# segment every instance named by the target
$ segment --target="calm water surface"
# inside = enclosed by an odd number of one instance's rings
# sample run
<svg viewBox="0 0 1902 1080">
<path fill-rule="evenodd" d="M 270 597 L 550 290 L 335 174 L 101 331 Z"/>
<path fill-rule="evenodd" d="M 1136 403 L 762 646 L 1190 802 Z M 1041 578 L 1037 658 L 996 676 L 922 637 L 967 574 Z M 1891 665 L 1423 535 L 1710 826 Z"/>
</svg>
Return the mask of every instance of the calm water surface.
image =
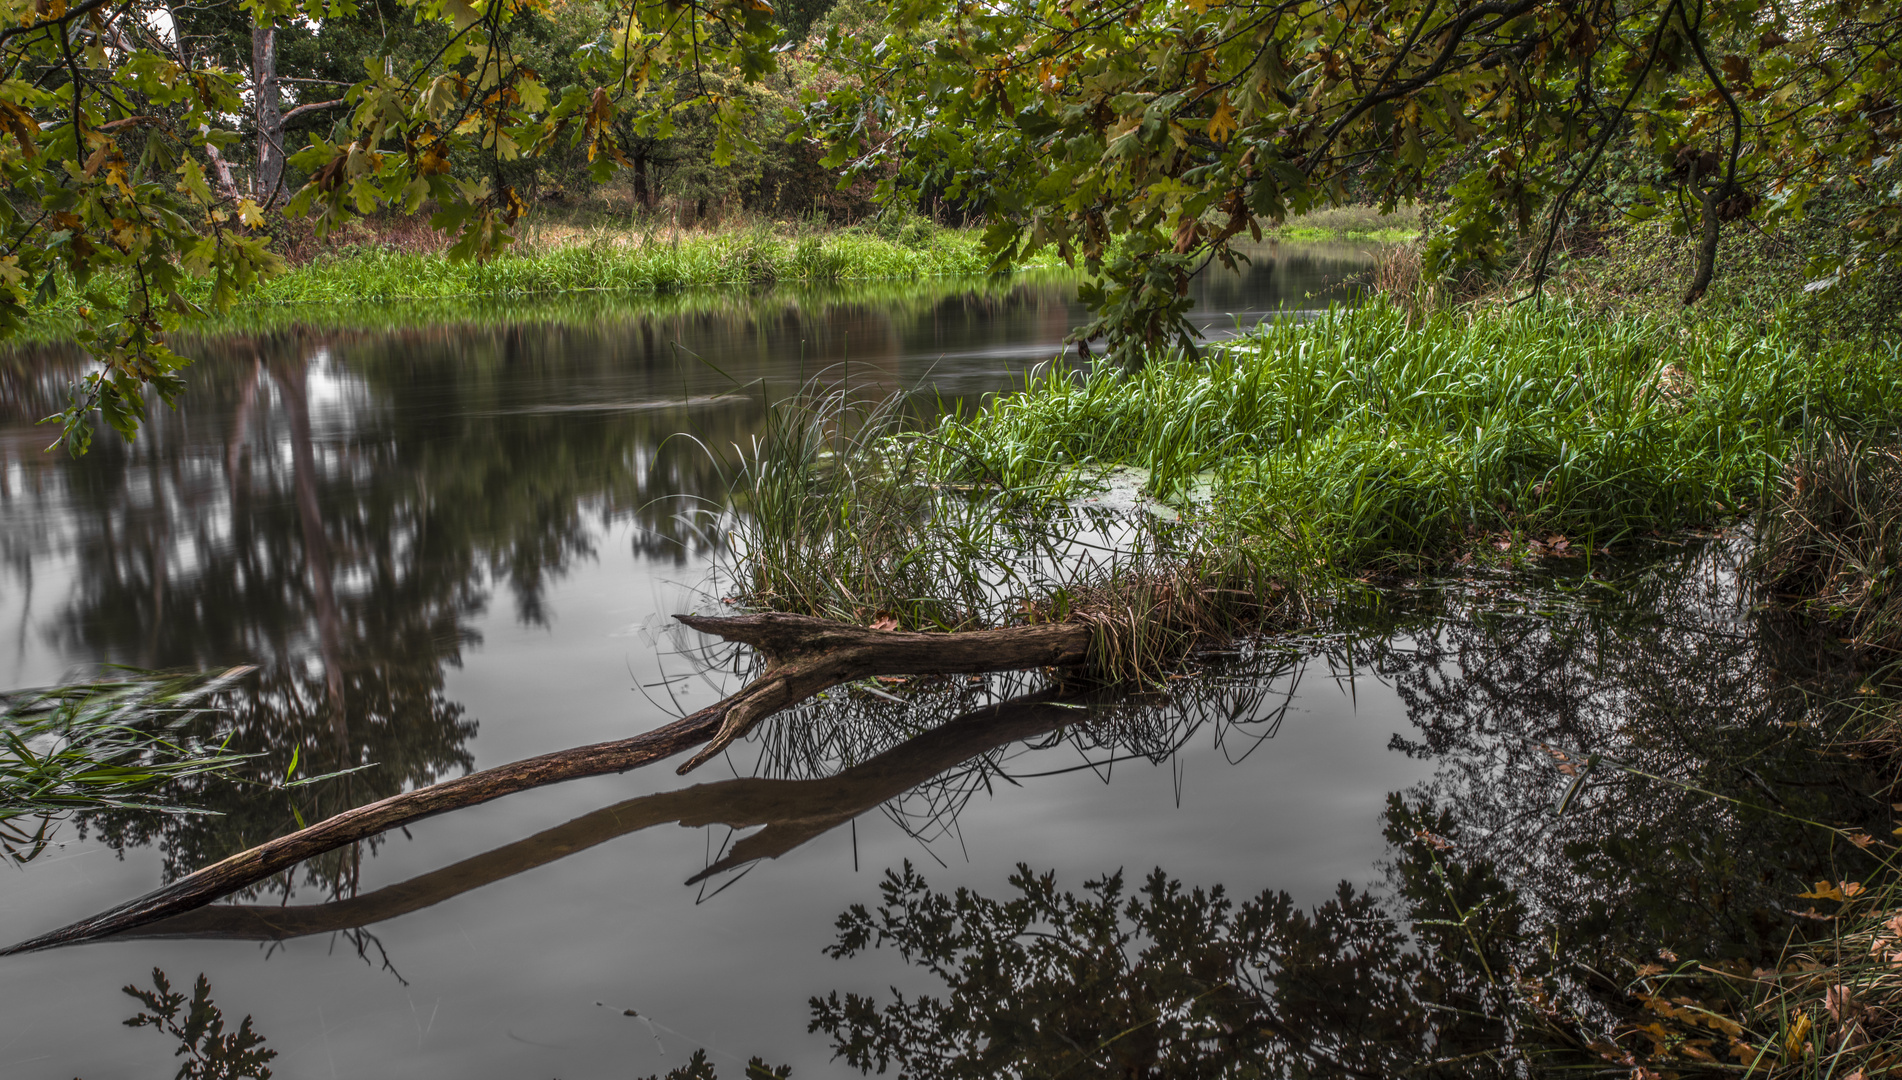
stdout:
<svg viewBox="0 0 1902 1080">
<path fill-rule="evenodd" d="M 530 792 L 419 824 L 256 889 L 244 905 L 288 904 L 299 935 L 279 943 L 243 939 L 259 916 L 201 922 L 194 938 L 116 941 L 0 961 L 0 1076 L 128 1078 L 168 1071 L 169 1044 L 117 1024 L 133 1007 L 118 988 L 159 966 L 180 983 L 204 971 L 227 1010 L 256 1017 L 283 1077 L 634 1077 L 669 1070 L 703 1047 L 728 1076 L 757 1054 L 806 1076 L 856 1075 L 808 1025 L 810 995 L 933 987 L 888 949 L 845 961 L 823 956 L 841 910 L 877 900 L 880 877 L 909 861 L 934 885 L 999 893 L 1016 864 L 1055 871 L 1066 888 L 1120 868 L 1321 904 L 1345 881 L 1378 889 L 1395 877 L 1383 819 L 1393 792 L 1459 807 L 1526 883 L 1557 882 L 1539 903 L 1642 917 L 1613 883 L 1581 888 L 1548 855 L 1619 815 L 1670 816 L 1706 836 L 1744 827 L 1710 807 L 1611 784 L 1555 825 L 1539 817 L 1565 785 L 1548 747 L 1636 746 L 1681 765 L 1697 732 L 1646 725 L 1659 709 L 1695 727 L 1773 683 L 1719 553 L 1629 579 L 1612 619 L 1572 570 L 1530 605 L 1478 584 L 1380 613 L 1359 633 L 1292 640 L 1211 659 L 1204 674 L 1150 700 L 1089 703 L 1091 723 L 1057 727 L 1046 711 L 985 708 L 1041 689 L 1034 679 L 947 684 L 902 704 L 845 695 L 778 720 L 769 734 L 685 780 L 662 767 Z M 40 685 L 103 661 L 153 667 L 259 666 L 231 718 L 262 779 L 282 775 L 295 751 L 307 771 L 378 763 L 300 798 L 305 820 L 450 775 L 653 728 L 740 685 L 733 657 L 671 624 L 670 613 L 707 605 L 715 555 L 691 512 L 721 500 L 721 476 L 704 447 L 744 442 L 762 421 L 763 400 L 826 368 L 856 385 L 973 398 L 1017 381 L 1084 317 L 1064 283 L 978 284 L 881 296 L 701 294 L 394 329 L 289 326 L 192 343 L 191 392 L 129 447 L 105 442 L 80 462 L 38 451 L 77 360 L 56 350 L 0 359 L 0 685 Z M 217 818 L 69 822 L 52 853 L 6 875 L 0 938 L 17 941 L 108 906 L 296 825 L 286 798 L 217 786 L 181 796 L 225 812 Z M 1276 311 L 1341 298 L 1368 250 L 1318 246 L 1265 252 L 1248 271 L 1200 282 L 1197 313 L 1214 337 Z M 807 778 L 815 785 L 768 799 L 765 830 L 731 829 L 754 776 Z M 1754 889 L 1806 874 L 1819 855 L 1800 838 L 1779 841 Z M 1655 917 L 1679 932 L 1721 936 L 1716 930 L 1667 907 Z"/>
</svg>

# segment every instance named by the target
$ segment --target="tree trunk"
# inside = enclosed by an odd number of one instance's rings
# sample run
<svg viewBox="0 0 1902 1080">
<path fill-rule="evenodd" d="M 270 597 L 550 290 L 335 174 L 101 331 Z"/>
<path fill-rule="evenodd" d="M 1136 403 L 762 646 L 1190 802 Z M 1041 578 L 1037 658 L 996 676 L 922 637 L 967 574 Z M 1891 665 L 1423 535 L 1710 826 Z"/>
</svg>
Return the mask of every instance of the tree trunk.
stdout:
<svg viewBox="0 0 1902 1080">
<path fill-rule="evenodd" d="M 235 203 L 239 197 L 237 187 L 232 175 L 229 163 L 224 158 L 215 144 L 207 142 L 204 148 L 208 159 L 213 167 L 213 174 L 217 182 L 220 194 Z"/>
<path fill-rule="evenodd" d="M 433 815 L 490 801 L 513 793 L 568 780 L 627 771 L 710 741 L 714 744 L 679 769 L 687 773 L 768 716 L 832 686 L 875 675 L 971 673 L 1081 664 L 1086 658 L 1091 630 L 1081 624 L 1049 624 L 947 634 L 881 631 L 802 616 L 768 613 L 733 617 L 676 616 L 687 626 L 756 648 L 768 664 L 743 690 L 701 711 L 645 734 L 539 756 L 385 798 L 236 854 L 120 906 L 4 950 L 0 955 L 33 951 L 106 936 L 195 909 L 311 858 Z"/>
<path fill-rule="evenodd" d="M 1690 188 L 1697 195 L 1701 211 L 1701 231 L 1696 255 L 1697 259 L 1693 280 L 1683 299 L 1683 304 L 1688 305 L 1695 303 L 1705 294 L 1714 276 L 1714 267 L 1719 245 L 1719 222 L 1717 206 L 1722 185 L 1713 178 L 1708 188 L 1701 187 L 1698 164 L 1693 162 L 1690 173 Z"/>
<path fill-rule="evenodd" d="M 648 180 L 648 166 L 645 154 L 639 154 L 634 157 L 632 169 L 634 192 L 637 203 L 645 210 L 651 211 L 654 203 Z"/>
<path fill-rule="evenodd" d="M 275 64 L 275 29 L 272 24 L 252 28 L 252 87 L 254 98 L 254 117 L 257 136 L 257 166 L 255 197 L 262 206 L 273 205 L 281 191 L 285 164 L 284 125 Z"/>
</svg>

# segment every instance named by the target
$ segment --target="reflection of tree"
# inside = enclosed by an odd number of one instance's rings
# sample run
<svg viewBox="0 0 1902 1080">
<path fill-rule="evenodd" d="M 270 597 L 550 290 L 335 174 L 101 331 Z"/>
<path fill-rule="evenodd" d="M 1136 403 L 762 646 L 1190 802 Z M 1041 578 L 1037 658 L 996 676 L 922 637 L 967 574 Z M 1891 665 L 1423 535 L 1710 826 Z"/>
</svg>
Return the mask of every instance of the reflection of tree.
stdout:
<svg viewBox="0 0 1902 1080">
<path fill-rule="evenodd" d="M 1504 1024 L 1454 1007 L 1448 983 L 1468 981 L 1464 972 L 1444 973 L 1440 953 L 1414 950 L 1373 898 L 1343 883 L 1336 896 L 1309 913 L 1296 908 L 1286 893 L 1269 891 L 1238 905 L 1219 887 L 1186 889 L 1158 869 L 1129 897 L 1119 873 L 1086 884 L 1084 897 L 1058 890 L 1053 874 L 1035 875 L 1022 865 L 1009 881 L 1015 894 L 1001 903 L 962 888 L 951 894 L 932 891 L 907 862 L 902 873 L 888 873 L 876 911 L 856 905 L 840 918 L 836 957 L 888 944 L 943 983 L 945 995 L 879 1001 L 854 994 L 812 999 L 812 1028 L 832 1035 L 837 1053 L 858 1069 L 918 1078 L 1104 1076 L 1157 1078 L 1439 1075 L 1488 1075 L 1487 1058 L 1471 1056 L 1502 1045 Z"/>
<path fill-rule="evenodd" d="M 1636 966 L 1663 957 L 1770 964 L 1785 943 L 1831 932 L 1829 922 L 1789 910 L 1814 879 L 1859 879 L 1874 861 L 1840 837 L 1888 824 L 1879 780 L 1852 758 L 1819 752 L 1833 713 L 1820 689 L 1842 688 L 1803 643 L 1777 638 L 1741 608 L 1718 546 L 1600 585 L 1557 576 L 1544 588 L 1502 594 L 1482 584 L 1450 587 L 1416 606 L 1394 604 L 1351 645 L 1354 665 L 1393 680 L 1419 733 L 1398 747 L 1439 762 L 1435 781 L 1389 801 L 1387 900 L 1378 904 L 1349 887 L 1308 915 L 1271 890 L 1238 907 L 1153 875 L 1135 898 L 1121 899 L 1119 878 L 1091 883 L 1080 899 L 1021 869 L 1006 900 L 932 892 L 909 868 L 887 880 L 883 905 L 844 914 L 837 956 L 888 943 L 942 982 L 942 997 L 814 999 L 814 1024 L 853 1065 L 916 1077 L 1103 1075 L 1153 1076 L 1461 1075 L 1605 1067 L 1625 1059 L 1607 1036 L 1636 1015 L 1623 983 Z"/>
<path fill-rule="evenodd" d="M 1868 864 L 1862 853 L 1807 820 L 1887 833 L 1877 778 L 1853 760 L 1823 752 L 1831 687 L 1788 685 L 1791 643 L 1763 631 L 1741 610 L 1722 546 L 1662 562 L 1618 584 L 1620 603 L 1590 603 L 1611 591 L 1555 592 L 1532 609 L 1502 610 L 1482 593 L 1450 596 L 1448 617 L 1401 649 L 1381 649 L 1376 660 L 1392 675 L 1419 734 L 1401 747 L 1439 762 L 1437 780 L 1412 797 L 1455 810 L 1464 833 L 1485 838 L 1478 851 L 1499 865 L 1542 918 L 1596 942 L 1603 955 L 1662 947 L 1714 959 L 1764 960 L 1805 923 L 1786 909 L 1817 875 L 1852 875 Z M 1591 766 L 1593 753 L 1631 768 Z M 1553 809 L 1577 782 L 1561 817 Z"/>
</svg>

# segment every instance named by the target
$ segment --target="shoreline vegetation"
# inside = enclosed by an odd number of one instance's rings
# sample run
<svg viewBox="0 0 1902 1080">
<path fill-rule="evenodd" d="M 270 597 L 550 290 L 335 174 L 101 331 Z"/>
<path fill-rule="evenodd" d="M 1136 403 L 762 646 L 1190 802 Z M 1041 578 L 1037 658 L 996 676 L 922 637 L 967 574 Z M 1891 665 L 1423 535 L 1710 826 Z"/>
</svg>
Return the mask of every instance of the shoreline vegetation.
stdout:
<svg viewBox="0 0 1902 1080">
<path fill-rule="evenodd" d="M 256 284 L 228 313 L 207 312 L 179 331 L 182 336 L 213 332 L 254 312 L 302 306 L 359 307 L 374 305 L 500 301 L 607 294 L 661 294 L 705 287 L 739 287 L 785 284 L 819 286 L 850 281 L 906 281 L 985 274 L 991 269 L 974 231 L 939 228 L 917 220 L 883 235 L 869 231 L 843 230 L 784 235 L 767 226 L 717 232 L 617 229 L 528 229 L 520 244 L 482 263 L 450 259 L 433 231 L 418 240 L 414 229 L 396 231 L 394 240 L 368 231 L 301 259 L 282 273 Z M 43 342 L 69 338 L 102 298 L 69 287 L 57 299 L 33 309 L 17 341 Z M 192 304 L 209 304 L 210 283 L 198 278 L 183 294 Z M 1036 269 L 1056 260 L 1031 259 L 1017 269 Z M 93 285 L 92 293 L 123 287 L 106 283 Z"/>
<path fill-rule="evenodd" d="M 899 215 L 839 228 L 763 220 L 735 221 L 715 229 L 688 229 L 627 216 L 574 215 L 526 221 L 517 244 L 482 264 L 450 259 L 446 237 L 416 219 L 397 219 L 373 228 L 357 223 L 322 244 L 308 238 L 292 244 L 284 273 L 260 282 L 224 315 L 208 310 L 177 333 L 181 337 L 297 322 L 300 308 L 345 308 L 341 318 L 387 326 L 389 304 L 405 305 L 419 319 L 482 317 L 495 302 L 567 300 L 600 295 L 657 296 L 700 290 L 777 286 L 819 290 L 848 283 L 913 283 L 949 278 L 985 278 L 999 274 L 982 250 L 979 230 L 941 226 L 921 217 Z M 1417 211 L 1384 215 L 1369 207 L 1349 207 L 1306 214 L 1264 234 L 1264 241 L 1399 243 L 1419 234 Z M 15 342 L 29 346 L 68 339 L 116 284 L 95 283 L 90 297 L 67 281 L 56 298 L 31 310 Z M 1004 274 L 1075 273 L 1048 247 L 1018 260 Z M 198 280 L 184 294 L 192 303 L 208 304 L 210 287 Z"/>
<path fill-rule="evenodd" d="M 1236 577 L 1252 583 L 1249 605 L 1308 612 L 1346 590 L 1406 576 L 1538 558 L 1594 558 L 1627 541 L 1731 523 L 1777 499 L 1785 470 L 1823 440 L 1876 438 L 1902 423 L 1902 344 L 1842 343 L 1822 349 L 1766 324 L 1674 323 L 1644 315 L 1613 319 L 1565 302 L 1416 312 L 1381 297 L 1308 323 L 1278 320 L 1200 358 L 1168 354 L 1133 372 L 1101 365 L 1087 372 L 1046 366 L 981 409 L 917 423 L 898 400 L 867 406 L 818 392 L 786 403 L 746 460 L 733 464 L 744 520 L 735 526 L 735 574 L 753 605 L 845 621 L 883 612 L 908 629 L 961 629 L 1070 612 L 1073 599 L 1130 569 L 1111 560 L 1086 566 L 1083 578 L 1006 574 L 1020 595 L 995 596 L 998 570 L 1048 543 L 1061 522 L 1086 511 L 1114 472 L 1143 478 L 1142 494 L 1176 520 L 1145 521 L 1142 558 L 1217 571 L 1215 591 L 1233 597 Z"/>
</svg>

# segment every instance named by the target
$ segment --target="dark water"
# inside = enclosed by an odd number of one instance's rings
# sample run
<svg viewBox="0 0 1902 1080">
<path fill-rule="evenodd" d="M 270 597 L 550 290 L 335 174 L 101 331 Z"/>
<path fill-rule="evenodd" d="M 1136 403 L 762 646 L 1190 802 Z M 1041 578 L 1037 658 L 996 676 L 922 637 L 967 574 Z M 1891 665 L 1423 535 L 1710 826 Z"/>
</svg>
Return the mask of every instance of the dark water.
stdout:
<svg viewBox="0 0 1902 1080">
<path fill-rule="evenodd" d="M 1301 910 L 1332 902 L 1342 934 L 1312 987 L 1277 990 L 1276 1009 L 1325 1035 L 1315 1058 L 1378 1070 L 1504 1037 L 1422 1021 L 1429 997 L 1504 1016 L 1510 1004 L 1493 968 L 1532 971 L 1549 926 L 1595 957 L 1674 947 L 1755 957 L 1789 927 L 1788 896 L 1847 859 L 1795 816 L 1888 827 L 1859 763 L 1819 757 L 1803 739 L 1816 687 L 1836 678 L 1830 661 L 1792 650 L 1737 598 L 1731 551 L 1720 544 L 1611 569 L 1567 564 L 1533 585 L 1471 582 L 1391 598 L 1341 629 L 1244 649 L 1148 698 L 1045 703 L 1052 690 L 1033 678 L 931 686 L 903 703 L 843 694 L 775 721 L 767 735 L 684 782 L 665 767 L 543 789 L 440 818 L 304 867 L 155 940 L 124 940 L 0 961 L 0 1076 L 106 1078 L 170 1070 L 163 1040 L 119 1025 L 134 1004 L 117 989 L 158 965 L 181 983 L 204 971 L 233 1017 L 249 1012 L 278 1051 L 276 1076 L 632 1077 L 667 1071 L 702 1046 L 728 1077 L 755 1054 L 809 1077 L 856 1074 L 808 1024 L 812 995 L 943 990 L 889 948 L 833 960 L 834 920 L 909 861 L 930 885 L 1007 898 L 1019 862 L 1072 890 L 1121 868 L 1133 889 L 1152 868 L 1244 898 L 1279 889 Z M 234 711 L 234 748 L 260 751 L 257 778 L 377 763 L 298 799 L 217 785 L 180 795 L 224 816 L 69 822 L 55 851 L 10 874 L 0 938 L 17 941 L 107 906 L 313 818 L 449 775 L 652 728 L 739 685 L 734 658 L 671 626 L 668 614 L 703 604 L 714 555 L 691 512 L 722 497 L 711 447 L 745 442 L 763 417 L 762 400 L 829 366 L 857 386 L 971 396 L 1011 384 L 1083 317 L 1060 281 L 850 295 L 696 294 L 646 304 L 476 313 L 455 323 L 384 330 L 364 312 L 345 330 L 286 325 L 194 344 L 191 393 L 130 447 L 104 444 L 79 463 L 38 452 L 74 359 L 52 352 L 0 360 L 0 686 L 39 684 L 100 660 L 154 667 L 260 666 Z M 1202 282 L 1198 309 L 1215 330 L 1338 295 L 1367 251 L 1318 247 L 1274 252 L 1245 273 Z M 1481 937 L 1436 947 L 1436 859 L 1454 867 L 1460 911 L 1488 910 Z M 1616 995 L 1548 963 L 1553 984 L 1586 1011 L 1616 1009 Z M 1567 801 L 1565 764 L 1598 752 L 1678 784 L 1603 767 Z M 1430 946 L 1431 971 L 1374 939 L 1382 918 Z M 1085 1012 L 1116 995 L 1047 979 L 1035 989 Z M 1337 1016 L 1342 1000 L 1392 1000 L 1379 1016 Z M 1013 1000 L 1006 982 L 971 981 L 979 1000 Z M 945 1039 L 983 1038 L 940 1016 Z"/>
</svg>

